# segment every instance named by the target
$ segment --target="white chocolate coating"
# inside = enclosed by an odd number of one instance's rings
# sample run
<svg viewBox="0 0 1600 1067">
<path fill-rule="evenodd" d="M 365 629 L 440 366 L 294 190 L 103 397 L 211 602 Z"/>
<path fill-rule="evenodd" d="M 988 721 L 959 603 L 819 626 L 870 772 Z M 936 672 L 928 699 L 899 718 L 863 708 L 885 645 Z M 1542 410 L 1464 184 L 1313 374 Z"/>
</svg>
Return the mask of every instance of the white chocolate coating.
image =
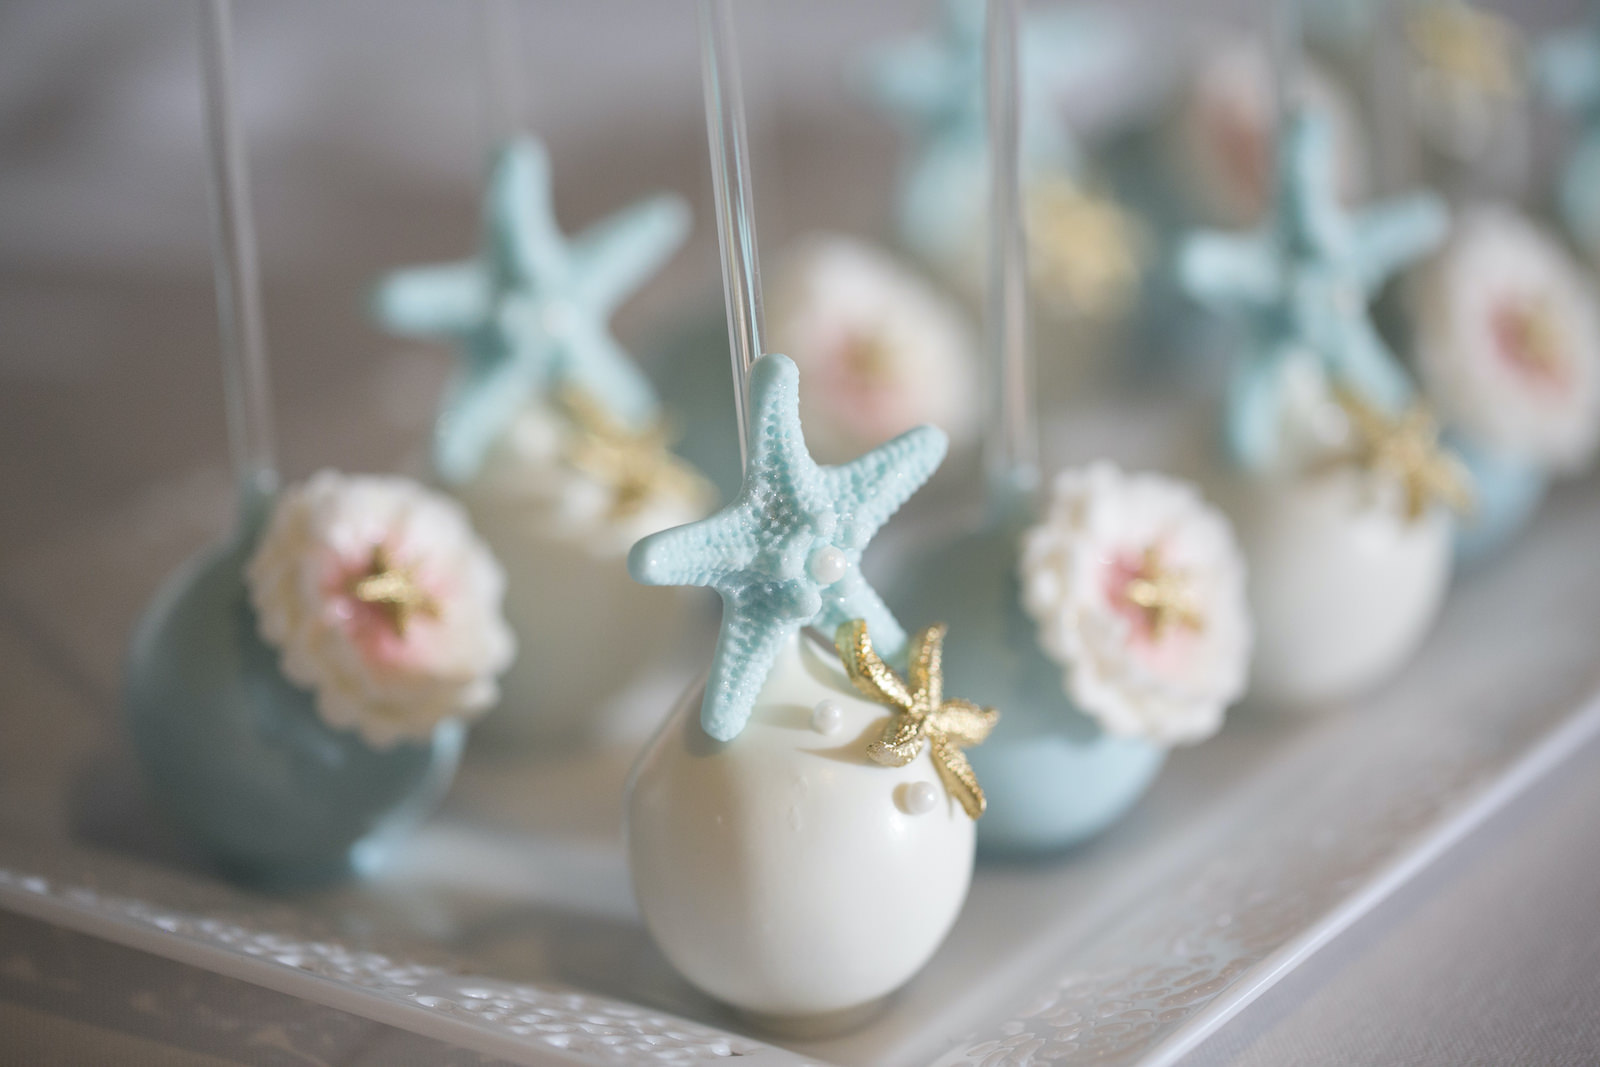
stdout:
<svg viewBox="0 0 1600 1067">
<path fill-rule="evenodd" d="M 1257 633 L 1250 694 L 1265 707 L 1286 710 L 1315 706 L 1354 695 L 1377 684 L 1403 666 L 1429 632 L 1443 599 L 1450 570 L 1451 520 L 1439 507 L 1409 523 L 1394 502 L 1374 498 L 1371 479 L 1351 469 L 1337 469 L 1295 479 L 1262 479 L 1232 486 L 1228 501 L 1249 567 L 1249 597 Z"/>
<path fill-rule="evenodd" d="M 927 750 L 902 768 L 871 763 L 865 751 L 887 722 L 888 710 L 856 693 L 831 649 L 801 636 L 781 652 L 743 732 L 731 743 L 714 743 L 698 725 L 702 687 L 690 688 L 640 758 L 629 785 L 627 838 L 634 889 L 648 927 L 664 954 L 688 980 L 712 996 L 752 1013 L 789 1019 L 846 1013 L 873 1003 L 902 985 L 929 959 L 950 928 L 966 896 L 974 858 L 975 825 L 944 787 Z M 814 729 L 814 709 L 826 699 L 840 710 L 840 729 L 829 735 Z M 928 782 L 937 790 L 930 811 L 915 813 L 926 797 Z"/>
</svg>

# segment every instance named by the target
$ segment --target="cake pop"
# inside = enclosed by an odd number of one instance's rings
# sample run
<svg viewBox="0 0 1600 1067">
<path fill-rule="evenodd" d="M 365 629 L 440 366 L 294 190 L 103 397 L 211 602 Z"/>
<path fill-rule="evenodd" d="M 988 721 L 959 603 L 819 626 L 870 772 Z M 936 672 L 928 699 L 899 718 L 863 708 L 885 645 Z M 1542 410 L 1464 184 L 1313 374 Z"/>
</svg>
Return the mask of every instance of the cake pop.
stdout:
<svg viewBox="0 0 1600 1067">
<path fill-rule="evenodd" d="M 508 570 L 507 609 L 521 649 L 505 683 L 502 736 L 578 736 L 593 729 L 595 708 L 671 646 L 686 621 L 682 598 L 629 583 L 623 561 L 629 546 L 645 534 L 699 517 L 710 505 L 711 490 L 693 469 L 670 453 L 650 383 L 611 335 L 609 314 L 669 256 L 688 230 L 688 209 L 676 196 L 655 197 L 604 220 L 568 241 L 552 215 L 549 158 L 538 141 L 519 137 L 500 147 L 488 182 L 483 252 L 472 260 L 396 271 L 377 286 L 373 314 L 387 328 L 401 335 L 448 339 L 461 359 L 436 421 L 434 466 Z"/>
<path fill-rule="evenodd" d="M 810 456 L 799 421 L 799 368 L 782 354 L 761 355 L 760 285 L 751 215 L 742 103 L 727 0 L 706 0 L 701 9 L 706 101 L 746 479 L 734 500 L 708 519 L 646 537 L 630 552 L 630 571 L 643 583 L 711 586 L 723 599 L 721 630 L 709 675 L 685 694 L 638 760 L 627 787 L 627 845 L 635 892 L 651 935 L 672 964 L 697 987 L 781 1030 L 832 1030 L 858 1020 L 915 973 L 943 940 L 965 897 L 974 857 L 974 824 L 986 801 L 963 751 L 982 742 L 997 713 L 947 696 L 942 677 L 943 626 L 932 626 L 909 638 L 860 571 L 861 553 L 877 530 L 932 473 L 947 449 L 942 431 L 919 426 L 843 466 L 819 466 Z M 890 908 L 862 907 L 867 900 L 896 901 Z"/>
<path fill-rule="evenodd" d="M 273 461 L 265 352 L 243 150 L 232 102 L 231 3 L 215 0 L 203 6 L 206 110 L 223 359 L 240 512 L 232 536 L 167 579 L 132 634 L 123 701 L 133 741 L 157 800 L 189 838 L 229 876 L 263 885 L 307 885 L 374 868 L 408 829 L 432 810 L 453 777 L 467 719 L 493 701 L 494 676 L 510 656 L 510 639 L 498 614 L 499 570 L 454 506 L 402 481 L 347 480 L 328 473 L 280 495 Z"/>
</svg>

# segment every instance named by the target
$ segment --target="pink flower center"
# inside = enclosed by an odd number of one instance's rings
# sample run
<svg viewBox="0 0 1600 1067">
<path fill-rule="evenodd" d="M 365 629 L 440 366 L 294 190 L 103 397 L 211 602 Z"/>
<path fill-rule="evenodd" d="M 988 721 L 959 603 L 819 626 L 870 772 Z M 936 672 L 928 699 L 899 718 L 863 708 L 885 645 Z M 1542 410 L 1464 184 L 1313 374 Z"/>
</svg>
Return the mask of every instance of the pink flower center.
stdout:
<svg viewBox="0 0 1600 1067">
<path fill-rule="evenodd" d="M 1514 370 L 1534 385 L 1558 391 L 1568 387 L 1571 370 L 1554 314 L 1545 300 L 1524 297 L 1504 300 L 1491 312 L 1490 325 L 1498 353 Z"/>
<path fill-rule="evenodd" d="M 418 564 L 402 562 L 386 542 L 379 542 L 368 555 L 351 559 L 335 559 L 327 570 L 323 590 L 329 606 L 364 659 L 376 666 L 417 669 L 424 659 L 443 607 L 440 593 L 419 572 Z"/>
<path fill-rule="evenodd" d="M 1127 548 L 1113 555 L 1107 567 L 1105 594 L 1112 609 L 1128 621 L 1132 630 L 1131 648 L 1156 670 L 1169 671 L 1179 669 L 1195 637 L 1204 625 L 1192 584 L 1186 575 L 1165 565 L 1160 544 L 1152 544 L 1139 549 Z"/>
</svg>

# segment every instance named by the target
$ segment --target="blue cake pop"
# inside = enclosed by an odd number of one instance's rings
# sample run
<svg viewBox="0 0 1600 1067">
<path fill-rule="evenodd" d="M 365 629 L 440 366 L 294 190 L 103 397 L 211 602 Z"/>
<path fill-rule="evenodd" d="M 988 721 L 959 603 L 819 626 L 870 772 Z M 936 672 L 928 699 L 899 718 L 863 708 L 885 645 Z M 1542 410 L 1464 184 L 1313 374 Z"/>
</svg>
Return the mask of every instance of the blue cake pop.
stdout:
<svg viewBox="0 0 1600 1067">
<path fill-rule="evenodd" d="M 1562 110 L 1570 114 L 1577 125 L 1577 143 L 1568 156 L 1559 181 L 1558 194 L 1562 215 L 1578 241 L 1593 255 L 1600 251 L 1600 16 L 1596 16 L 1584 31 L 1566 34 L 1547 43 L 1538 51 L 1536 72 L 1543 94 Z"/>
<path fill-rule="evenodd" d="M 702 709 L 702 728 L 716 740 L 729 741 L 740 733 L 781 646 L 803 627 L 814 626 L 831 635 L 848 620 L 865 619 L 875 645 L 886 658 L 899 658 L 905 651 L 906 633 L 858 569 L 863 550 L 876 532 L 931 475 L 945 456 L 948 438 L 934 426 L 917 427 L 843 466 L 820 466 L 808 454 L 799 417 L 798 368 L 786 355 L 767 354 L 751 366 L 747 472 L 739 494 L 726 508 L 703 520 L 650 535 L 636 544 L 629 558 L 630 573 L 643 584 L 708 586 L 723 599 L 723 618 Z"/>
<path fill-rule="evenodd" d="M 607 218 L 569 242 L 553 218 L 549 158 L 540 142 L 523 138 L 504 145 L 495 162 L 486 196 L 484 248 L 478 257 L 462 262 L 403 269 L 381 281 L 372 300 L 374 315 L 386 328 L 403 335 L 449 338 L 458 345 L 462 361 L 436 424 L 435 462 L 439 475 L 452 484 L 471 478 L 491 444 L 528 400 L 567 385 L 578 387 L 630 428 L 642 428 L 657 415 L 657 399 L 648 381 L 610 332 L 608 320 L 613 310 L 668 258 L 688 233 L 690 212 L 679 197 L 668 195 L 648 199 Z"/>
<path fill-rule="evenodd" d="M 867 80 L 872 97 L 913 137 L 914 145 L 902 172 L 899 226 L 902 239 L 919 253 L 941 260 L 970 251 L 971 229 L 984 202 L 986 175 L 984 94 L 984 5 L 976 0 L 944 0 L 942 25 L 937 32 L 882 49 L 872 57 Z M 1065 72 L 1079 71 L 1112 53 L 1116 34 L 1102 14 L 1077 8 L 1031 15 L 1022 34 L 1023 114 L 1022 141 L 1028 168 L 1073 175 L 1080 167 L 1080 151 L 1049 105 Z"/>
<path fill-rule="evenodd" d="M 1435 248 L 1445 236 L 1449 218 L 1442 200 L 1431 194 L 1418 194 L 1350 214 L 1338 203 L 1330 128 L 1325 120 L 1302 111 L 1293 114 L 1280 144 L 1281 202 L 1266 229 L 1250 234 L 1199 233 L 1188 238 L 1179 249 L 1177 272 L 1181 285 L 1196 300 L 1215 311 L 1243 320 L 1250 336 L 1247 352 L 1235 365 L 1227 412 L 1227 443 L 1235 461 L 1255 470 L 1270 464 L 1277 450 L 1283 369 L 1293 354 L 1306 351 L 1317 360 L 1330 381 L 1390 411 L 1398 411 L 1413 394 L 1408 378 L 1372 324 L 1366 306 L 1395 272 Z"/>
</svg>

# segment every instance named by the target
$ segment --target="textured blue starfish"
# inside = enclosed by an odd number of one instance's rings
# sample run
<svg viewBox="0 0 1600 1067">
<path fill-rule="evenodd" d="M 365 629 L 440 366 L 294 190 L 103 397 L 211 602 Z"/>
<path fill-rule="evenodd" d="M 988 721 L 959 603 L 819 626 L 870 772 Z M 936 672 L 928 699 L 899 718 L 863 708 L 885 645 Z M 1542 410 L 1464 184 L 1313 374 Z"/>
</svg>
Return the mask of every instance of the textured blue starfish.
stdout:
<svg viewBox="0 0 1600 1067">
<path fill-rule="evenodd" d="M 1600 14 L 1582 32 L 1569 32 L 1544 44 L 1539 51 L 1537 67 L 1540 86 L 1546 97 L 1573 117 L 1578 127 L 1576 144 L 1565 161 L 1559 187 L 1560 206 L 1565 220 L 1580 242 L 1592 252 L 1600 251 Z"/>
<path fill-rule="evenodd" d="M 862 552 L 876 532 L 930 476 L 944 457 L 948 439 L 932 425 L 915 428 L 845 465 L 820 467 L 807 451 L 799 418 L 798 369 L 788 357 L 768 353 L 751 370 L 747 471 L 740 492 L 727 507 L 706 519 L 648 536 L 633 547 L 628 564 L 633 577 L 643 584 L 708 586 L 716 590 L 724 601 L 722 623 L 702 709 L 702 726 L 711 737 L 726 742 L 740 733 L 782 644 L 805 626 L 815 626 L 831 636 L 846 621 L 865 619 L 875 646 L 889 658 L 903 655 L 907 634 L 859 570 Z"/>
<path fill-rule="evenodd" d="M 1206 233 L 1189 236 L 1178 250 L 1178 280 L 1192 297 L 1213 310 L 1242 320 L 1250 331 L 1249 352 L 1235 363 L 1227 414 L 1228 445 L 1235 459 L 1249 468 L 1268 466 L 1277 450 L 1284 371 L 1292 356 L 1312 355 L 1330 381 L 1394 412 L 1411 397 L 1412 385 L 1372 324 L 1367 306 L 1390 276 L 1432 249 L 1445 237 L 1449 217 L 1441 200 L 1429 193 L 1396 200 L 1351 215 L 1338 202 L 1330 131 L 1325 120 L 1302 112 L 1293 115 L 1279 147 L 1280 197 L 1274 219 L 1260 232 L 1245 235 Z"/>
<path fill-rule="evenodd" d="M 488 448 L 527 401 L 566 384 L 582 389 L 626 425 L 640 427 L 655 417 L 657 402 L 651 385 L 608 330 L 610 313 L 668 258 L 688 233 L 689 210 L 678 196 L 647 199 L 598 223 L 568 243 L 553 215 L 549 161 L 542 144 L 528 139 L 505 144 L 494 163 L 486 195 L 484 251 L 469 261 L 400 270 L 382 280 L 374 293 L 373 314 L 385 327 L 399 334 L 449 338 L 457 343 L 462 360 L 436 421 L 435 466 L 445 481 L 460 482 L 475 474 Z"/>
<path fill-rule="evenodd" d="M 902 170 L 899 226 L 906 243 L 925 255 L 966 254 L 971 235 L 967 227 L 984 203 L 987 162 L 984 101 L 984 4 L 979 0 L 944 0 L 942 25 L 936 33 L 890 46 L 874 55 L 867 77 L 871 94 L 912 136 L 915 144 Z M 1079 153 L 1052 104 L 1070 95 L 1071 83 L 1090 78 L 1120 58 L 1120 39 L 1101 13 L 1074 8 L 1028 15 L 1022 29 L 1020 61 L 1024 163 L 1031 170 L 1071 174 L 1078 168 Z"/>
</svg>

